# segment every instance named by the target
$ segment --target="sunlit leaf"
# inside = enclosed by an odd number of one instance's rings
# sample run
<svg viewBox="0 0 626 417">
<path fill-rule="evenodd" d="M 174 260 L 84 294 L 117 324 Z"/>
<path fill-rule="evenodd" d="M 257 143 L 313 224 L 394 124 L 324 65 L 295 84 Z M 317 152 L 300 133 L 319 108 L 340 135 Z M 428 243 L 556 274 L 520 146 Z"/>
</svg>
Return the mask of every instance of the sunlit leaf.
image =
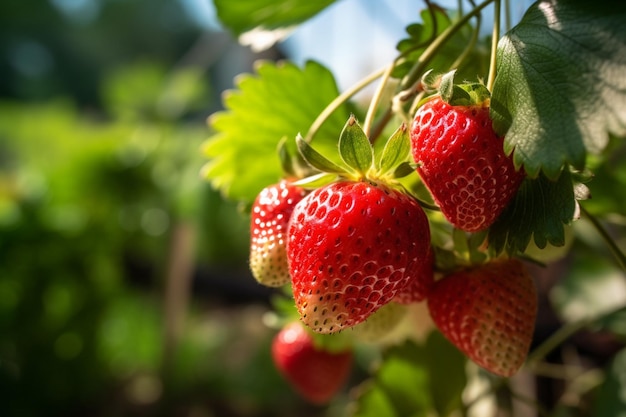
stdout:
<svg viewBox="0 0 626 417">
<path fill-rule="evenodd" d="M 255 28 L 260 27 L 267 29 L 274 29 L 288 27 L 303 22 L 321 11 L 328 6 L 335 2 L 335 0 L 318 0 L 314 1 L 304 0 L 221 0 L 213 0 L 220 21 L 237 35 Z"/>
<path fill-rule="evenodd" d="M 211 158 L 203 171 L 213 185 L 231 199 L 250 202 L 263 187 L 275 182 L 283 176 L 277 147 L 283 137 L 295 138 L 298 133 L 305 133 L 320 113 L 338 94 L 337 86 L 331 73 L 318 63 L 308 62 L 302 69 L 291 63 L 276 64 L 265 62 L 258 66 L 256 75 L 247 75 L 238 79 L 237 88 L 226 95 L 224 99 L 225 110 L 212 116 L 209 122 L 216 133 L 206 142 L 204 149 L 206 156 Z M 323 124 L 315 137 L 314 144 L 318 149 L 336 149 L 337 139 L 350 113 L 342 107 Z M 287 142 L 295 148 L 295 140 Z"/>
<path fill-rule="evenodd" d="M 626 2 L 591 2 L 579 0 L 575 1 L 539 1 L 530 8 L 520 23 L 502 38 L 498 45 L 497 77 L 493 89 L 491 112 L 495 128 L 501 135 L 506 133 L 505 146 L 508 153 L 514 150 L 514 160 L 517 166 L 523 165 L 530 176 L 535 177 L 542 171 L 550 179 L 556 179 L 567 163 L 582 170 L 588 152 L 599 152 L 607 145 L 609 131 L 623 137 L 626 133 L 626 33 L 623 29 L 626 18 Z"/>
</svg>

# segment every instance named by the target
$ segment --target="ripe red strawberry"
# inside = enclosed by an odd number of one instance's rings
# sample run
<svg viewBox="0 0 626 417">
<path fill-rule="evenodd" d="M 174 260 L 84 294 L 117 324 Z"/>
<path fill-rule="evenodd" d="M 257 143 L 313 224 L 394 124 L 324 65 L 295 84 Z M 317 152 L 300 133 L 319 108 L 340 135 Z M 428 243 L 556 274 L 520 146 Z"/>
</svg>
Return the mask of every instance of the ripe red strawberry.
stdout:
<svg viewBox="0 0 626 417">
<path fill-rule="evenodd" d="M 299 203 L 294 210 L 289 228 L 287 252 L 295 302 L 303 322 L 318 333 L 331 333 L 360 323 L 379 308 L 393 299 L 399 290 L 406 286 L 421 262 L 425 261 L 430 243 L 430 232 L 427 218 L 419 204 L 410 196 L 387 186 L 366 181 L 341 181 L 316 189 Z"/>
<path fill-rule="evenodd" d="M 413 159 L 418 165 L 417 170 L 447 220 L 459 229 L 470 232 L 476 232 L 488 228 L 498 217 L 514 196 L 525 176 L 523 170 L 516 171 L 512 161 L 503 151 L 503 139 L 494 132 L 489 114 L 489 108 L 485 103 L 470 106 L 458 105 L 450 105 L 437 96 L 419 108 L 414 118 L 411 128 L 411 144 Z"/>
<path fill-rule="evenodd" d="M 305 195 L 305 191 L 301 188 L 293 185 L 286 180 L 282 180 L 278 183 L 267 187 L 260 192 L 252 206 L 250 231 L 251 241 L 249 263 L 252 274 L 258 282 L 267 286 L 275 287 L 287 284 L 290 280 L 286 255 L 286 241 L 288 221 L 295 206 Z"/>
<path fill-rule="evenodd" d="M 409 304 L 422 301 L 427 298 L 428 295 L 434 284 L 434 251 L 429 247 L 427 258 L 423 262 L 419 263 L 418 267 L 409 282 L 408 285 L 398 292 L 393 301 L 400 304 Z"/>
<path fill-rule="evenodd" d="M 300 322 L 292 322 L 283 328 L 274 338 L 272 345 L 272 355 L 275 365 L 279 371 L 305 399 L 315 404 L 321 405 L 327 403 L 342 387 L 346 381 L 352 368 L 353 354 L 350 349 L 339 352 L 330 352 L 316 347 L 311 336 Z"/>
<path fill-rule="evenodd" d="M 460 350 L 476 363 L 494 374 L 508 377 L 516 373 L 525 361 L 533 335 L 537 309 L 537 296 L 534 282 L 524 266 L 518 259 L 494 261 L 481 266 L 456 272 L 436 282 L 428 298 L 428 306 L 432 319 L 441 332 Z"/>
</svg>

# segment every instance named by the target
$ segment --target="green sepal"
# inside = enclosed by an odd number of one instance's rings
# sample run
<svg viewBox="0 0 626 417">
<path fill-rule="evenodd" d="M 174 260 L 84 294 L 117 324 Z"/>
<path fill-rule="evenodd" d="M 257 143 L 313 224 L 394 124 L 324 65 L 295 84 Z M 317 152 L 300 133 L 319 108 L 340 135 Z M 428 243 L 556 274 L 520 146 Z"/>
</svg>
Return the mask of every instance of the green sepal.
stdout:
<svg viewBox="0 0 626 417">
<path fill-rule="evenodd" d="M 416 167 L 412 164 L 407 161 L 405 161 L 397 166 L 394 171 L 393 174 L 393 178 L 397 179 L 402 178 L 403 178 L 414 173 L 415 173 Z"/>
<path fill-rule="evenodd" d="M 557 247 L 565 245 L 564 225 L 570 223 L 576 217 L 577 205 L 570 171 L 564 170 L 556 181 L 552 181 L 544 175 L 540 175 L 537 179 L 527 179 L 523 182 L 514 198 L 489 230 L 489 245 L 496 255 L 505 250 L 510 254 L 514 254 L 525 251 L 532 237 L 538 248 L 544 248 L 548 243 Z"/>
<path fill-rule="evenodd" d="M 393 133 L 384 146 L 380 159 L 378 169 L 381 176 L 393 170 L 394 170 L 394 175 L 400 165 L 407 162 L 411 148 L 409 133 L 406 123 L 402 123 L 398 129 Z"/>
<path fill-rule="evenodd" d="M 287 178 L 303 178 L 312 175 L 316 172 L 312 168 L 303 158 L 298 151 L 288 144 L 288 139 L 285 135 L 278 143 L 277 151 L 283 174 Z"/>
<path fill-rule="evenodd" d="M 469 233 L 456 228 L 454 228 L 452 234 L 454 249 L 457 255 L 456 263 L 459 261 L 458 257 L 460 257 L 471 265 L 477 265 L 482 264 L 487 261 L 489 256 L 485 245 L 488 233 L 487 230 L 475 233 Z"/>
<path fill-rule="evenodd" d="M 489 232 L 485 230 L 480 232 L 469 234 L 467 241 L 468 241 L 469 257 L 470 263 L 475 265 L 477 264 L 481 264 L 487 261 L 489 255 L 482 249 L 485 243 Z"/>
<path fill-rule="evenodd" d="M 282 137 L 277 146 L 279 161 L 281 165 L 282 172 L 287 176 L 295 176 L 295 169 L 292 157 L 287 146 L 287 137 Z"/>
<path fill-rule="evenodd" d="M 373 148 L 365 133 L 357 122 L 355 116 L 351 115 L 348 120 L 341 133 L 339 140 L 339 152 L 342 160 L 351 168 L 359 174 L 363 176 L 372 168 L 374 157 Z"/>
<path fill-rule="evenodd" d="M 298 150 L 303 159 L 312 167 L 320 171 L 328 173 L 342 174 L 346 173 L 346 169 L 336 164 L 318 152 L 299 134 L 296 137 L 296 142 Z"/>
<path fill-rule="evenodd" d="M 438 89 L 441 82 L 441 74 L 435 73 L 433 69 L 430 69 L 423 74 L 421 78 L 421 84 L 423 88 L 425 93 L 430 94 L 436 93 Z"/>
<path fill-rule="evenodd" d="M 336 174 L 323 172 L 318 174 L 312 175 L 293 182 L 293 185 L 308 189 L 312 189 L 321 187 L 329 184 L 337 180 L 340 177 Z"/>
<path fill-rule="evenodd" d="M 472 83 L 454 84 L 454 77 L 456 70 L 453 70 L 443 75 L 442 74 L 439 90 L 440 95 L 443 101 L 454 106 L 462 106 L 483 105 L 490 97 L 490 92 L 484 84 L 480 83 Z"/>
</svg>

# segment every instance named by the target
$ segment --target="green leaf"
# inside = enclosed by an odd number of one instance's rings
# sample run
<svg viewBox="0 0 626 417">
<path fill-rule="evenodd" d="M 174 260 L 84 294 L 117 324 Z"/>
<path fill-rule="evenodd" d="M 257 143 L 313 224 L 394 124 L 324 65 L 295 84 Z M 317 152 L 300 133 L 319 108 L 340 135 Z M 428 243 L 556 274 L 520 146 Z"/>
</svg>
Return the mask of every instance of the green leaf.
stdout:
<svg viewBox="0 0 626 417">
<path fill-rule="evenodd" d="M 255 28 L 260 27 L 267 29 L 273 29 L 289 27 L 305 21 L 318 13 L 328 6 L 335 2 L 335 0 L 284 0 L 280 1 L 272 0 L 213 0 L 220 21 L 237 35 Z"/>
<path fill-rule="evenodd" d="M 594 404 L 591 414 L 596 417 L 615 417 L 624 416 L 623 410 L 626 410 L 626 397 L 623 392 L 626 392 L 626 349 L 622 349 L 615 356 L 609 366 L 607 374 L 603 384 L 600 387 L 595 398 Z"/>
<path fill-rule="evenodd" d="M 384 391 L 377 386 L 374 381 L 370 380 L 364 383 L 360 388 L 366 393 L 360 396 L 357 402 L 353 412 L 350 416 L 353 417 L 400 417 L 394 409 L 394 405 Z"/>
<path fill-rule="evenodd" d="M 415 168 L 410 162 L 406 161 L 404 162 L 399 164 L 396 168 L 393 173 L 393 177 L 397 179 L 406 177 L 417 172 Z"/>
<path fill-rule="evenodd" d="M 451 415 L 454 411 L 459 409 L 462 404 L 462 395 L 467 383 L 467 377 L 465 373 L 465 365 L 466 359 L 464 355 L 455 347 L 439 332 L 432 332 L 427 340 L 426 347 L 428 358 L 427 364 L 429 371 L 430 382 L 429 385 L 434 406 L 439 416 L 443 417 Z"/>
<path fill-rule="evenodd" d="M 626 18 L 626 2 L 592 2 L 579 0 L 555 2 L 540 1 L 530 8 L 519 24 L 500 40 L 497 51 L 497 75 L 492 93 L 491 114 L 495 128 L 501 136 L 505 134 L 505 148 L 508 154 L 514 150 L 515 166 L 524 166 L 530 177 L 537 177 L 541 171 L 549 178 L 555 180 L 568 163 L 580 170 L 584 167 L 587 152 L 598 153 L 607 145 L 609 131 L 623 137 L 626 133 L 626 33 L 623 29 Z"/>
<path fill-rule="evenodd" d="M 613 140 L 605 151 L 606 157 L 601 158 L 597 157 L 590 157 L 588 163 L 589 168 L 593 173 L 592 180 L 587 184 L 593 197 L 585 201 L 585 208 L 590 212 L 597 216 L 605 216 L 613 213 L 622 215 L 626 206 L 626 193 L 615 191 L 626 189 L 626 166 L 623 162 L 626 155 L 626 141 Z"/>
<path fill-rule="evenodd" d="M 334 173 L 338 174 L 345 173 L 346 169 L 336 164 L 317 151 L 299 134 L 296 138 L 296 142 L 298 150 L 305 161 L 314 168 L 325 173 Z"/>
<path fill-rule="evenodd" d="M 407 125 L 403 123 L 398 127 L 385 144 L 380 158 L 379 167 L 380 174 L 383 175 L 393 170 L 395 171 L 402 163 L 407 163 L 410 153 L 411 147 L 409 131 Z M 415 170 L 411 167 L 409 167 L 411 172 Z"/>
<path fill-rule="evenodd" d="M 351 115 L 340 136 L 339 143 L 339 152 L 342 159 L 347 165 L 363 176 L 372 166 L 374 157 L 373 152 L 373 148 L 366 135 L 358 123 L 353 115 Z"/>
<path fill-rule="evenodd" d="M 326 68 L 314 62 L 307 62 L 302 69 L 291 63 L 275 63 L 263 62 L 257 68 L 257 74 L 241 76 L 237 81 L 237 89 L 228 93 L 224 98 L 225 110 L 212 116 L 209 123 L 216 133 L 205 142 L 204 151 L 209 160 L 204 169 L 204 173 L 214 186 L 231 199 L 247 202 L 252 201 L 262 188 L 279 180 L 283 175 L 277 149 L 279 141 L 284 137 L 293 138 L 300 132 L 306 132 L 320 113 L 339 93 L 333 76 Z M 336 149 L 337 137 L 350 113 L 343 106 L 325 122 L 316 136 L 315 145 L 319 149 Z M 288 141 L 288 145 L 295 147 L 294 141 Z"/>
<path fill-rule="evenodd" d="M 509 253 L 524 252 L 532 237 L 539 248 L 544 248 L 548 242 L 555 246 L 562 246 L 565 242 L 565 235 L 563 225 L 571 222 L 575 214 L 577 204 L 575 198 L 570 171 L 564 171 L 556 181 L 551 181 L 543 175 L 534 180 L 528 179 L 523 182 L 513 200 L 489 230 L 489 246 L 499 254 L 505 247 Z"/>
<path fill-rule="evenodd" d="M 413 416 L 426 415 L 431 406 L 431 401 L 428 386 L 428 371 L 426 366 L 427 358 L 425 349 L 411 342 L 407 342 L 402 345 L 390 349 L 385 356 L 383 365 L 376 376 L 377 382 L 389 398 L 399 416 Z"/>
<path fill-rule="evenodd" d="M 383 361 L 374 378 L 366 383 L 363 393 L 356 402 L 354 417 L 378 416 L 383 417 L 408 416 L 414 417 L 434 415 L 435 409 L 440 416 L 447 416 L 461 407 L 461 395 L 467 383 L 465 373 L 465 357 L 438 332 L 432 332 L 424 345 L 418 345 L 411 341 L 393 347 L 385 352 Z M 375 407 L 380 413 L 374 413 L 367 407 Z"/>
</svg>

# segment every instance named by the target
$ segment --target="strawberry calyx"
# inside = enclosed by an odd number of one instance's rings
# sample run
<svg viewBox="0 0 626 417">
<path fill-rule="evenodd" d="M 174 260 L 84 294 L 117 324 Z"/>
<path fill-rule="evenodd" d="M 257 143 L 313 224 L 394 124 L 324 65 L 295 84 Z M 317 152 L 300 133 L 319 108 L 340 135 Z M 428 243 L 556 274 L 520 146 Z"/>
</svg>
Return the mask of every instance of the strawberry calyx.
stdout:
<svg viewBox="0 0 626 417">
<path fill-rule="evenodd" d="M 377 151 L 357 121 L 355 116 L 351 115 L 343 128 L 338 141 L 338 162 L 332 160 L 319 152 L 300 135 L 296 136 L 296 143 L 301 156 L 316 173 L 296 182 L 296 185 L 306 188 L 317 188 L 340 180 L 380 182 L 395 188 L 399 186 L 397 180 L 414 172 L 414 168 L 410 164 L 410 143 L 409 130 L 406 124 L 401 124 L 386 142 L 381 151 Z"/>
<path fill-rule="evenodd" d="M 439 93 L 443 101 L 453 106 L 488 106 L 490 99 L 490 93 L 486 86 L 479 82 L 455 84 L 454 79 L 456 70 L 453 70 L 441 76 L 441 82 L 439 88 Z"/>
<path fill-rule="evenodd" d="M 422 77 L 423 90 L 432 94 L 425 98 L 420 104 L 433 98 L 439 96 L 444 102 L 453 106 L 461 106 L 470 107 L 474 106 L 483 107 L 489 106 L 491 94 L 487 87 L 482 82 L 473 82 L 455 83 L 454 77 L 456 73 L 456 68 L 444 74 L 436 75 L 430 70 Z"/>
</svg>

